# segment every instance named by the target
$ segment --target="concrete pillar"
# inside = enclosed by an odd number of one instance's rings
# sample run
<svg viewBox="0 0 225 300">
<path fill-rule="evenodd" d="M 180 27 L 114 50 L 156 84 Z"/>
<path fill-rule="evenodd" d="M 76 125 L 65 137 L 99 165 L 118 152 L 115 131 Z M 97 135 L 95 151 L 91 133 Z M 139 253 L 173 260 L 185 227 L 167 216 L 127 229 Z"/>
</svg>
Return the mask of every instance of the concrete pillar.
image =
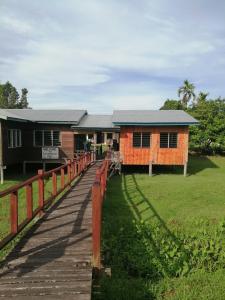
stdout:
<svg viewBox="0 0 225 300">
<path fill-rule="evenodd" d="M 149 176 L 152 176 L 152 162 L 149 162 Z"/>
<path fill-rule="evenodd" d="M 186 178 L 187 174 L 187 163 L 185 163 L 184 166 L 184 175 Z"/>
<path fill-rule="evenodd" d="M 0 176 L 1 184 L 5 183 L 4 182 L 4 167 L 2 166 L 0 166 Z"/>
</svg>

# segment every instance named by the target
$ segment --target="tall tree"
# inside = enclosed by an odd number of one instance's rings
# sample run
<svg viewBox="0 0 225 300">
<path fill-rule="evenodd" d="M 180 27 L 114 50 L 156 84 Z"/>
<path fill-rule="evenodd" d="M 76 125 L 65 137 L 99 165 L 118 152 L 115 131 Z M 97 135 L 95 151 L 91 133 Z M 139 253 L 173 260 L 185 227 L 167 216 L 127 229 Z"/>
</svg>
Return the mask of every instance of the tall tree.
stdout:
<svg viewBox="0 0 225 300">
<path fill-rule="evenodd" d="M 27 97 L 28 91 L 26 88 L 22 89 L 21 94 L 21 98 L 16 88 L 8 81 L 4 84 L 0 84 L 0 108 L 28 108 L 28 104 Z"/>
<path fill-rule="evenodd" d="M 28 108 L 29 103 L 28 102 L 27 98 L 28 90 L 25 88 L 24 87 L 21 91 L 21 95 L 18 107 L 24 109 L 24 108 Z"/>
<path fill-rule="evenodd" d="M 188 104 L 188 103 L 191 99 L 194 100 L 195 98 L 196 97 L 194 92 L 195 88 L 194 84 L 191 83 L 187 80 L 185 80 L 183 84 L 178 90 L 178 95 L 181 99 L 180 100 L 184 108 L 187 108 Z"/>
</svg>

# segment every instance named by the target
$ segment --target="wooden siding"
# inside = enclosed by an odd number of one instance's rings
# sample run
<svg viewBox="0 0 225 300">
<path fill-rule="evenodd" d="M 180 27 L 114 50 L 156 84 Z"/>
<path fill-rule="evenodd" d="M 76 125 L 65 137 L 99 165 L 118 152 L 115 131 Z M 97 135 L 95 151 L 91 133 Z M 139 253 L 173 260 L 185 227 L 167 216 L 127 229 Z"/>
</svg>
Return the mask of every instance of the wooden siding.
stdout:
<svg viewBox="0 0 225 300">
<path fill-rule="evenodd" d="M 120 138 L 120 150 L 122 157 L 124 165 L 148 165 L 151 161 L 153 164 L 170 165 L 183 165 L 187 162 L 188 156 L 188 126 L 164 127 L 165 126 L 157 127 L 142 127 L 126 126 L 121 127 Z M 148 148 L 133 148 L 133 132 L 151 132 L 151 146 Z M 178 132 L 178 141 L 177 148 L 160 148 L 160 132 Z"/>
<path fill-rule="evenodd" d="M 39 124 L 8 121 L 3 120 L 1 121 L 2 127 L 2 145 L 3 149 L 2 153 L 3 157 L 3 165 L 11 165 L 24 162 L 24 160 L 29 161 L 37 161 L 42 160 L 42 147 L 34 147 L 33 142 L 33 130 L 60 130 L 61 145 L 59 148 L 59 159 L 68 158 L 72 159 L 74 154 L 74 137 L 73 130 L 71 130 L 69 124 L 68 126 L 62 125 L 45 125 Z M 20 129 L 22 133 L 22 147 L 14 148 L 8 148 L 8 129 Z"/>
</svg>

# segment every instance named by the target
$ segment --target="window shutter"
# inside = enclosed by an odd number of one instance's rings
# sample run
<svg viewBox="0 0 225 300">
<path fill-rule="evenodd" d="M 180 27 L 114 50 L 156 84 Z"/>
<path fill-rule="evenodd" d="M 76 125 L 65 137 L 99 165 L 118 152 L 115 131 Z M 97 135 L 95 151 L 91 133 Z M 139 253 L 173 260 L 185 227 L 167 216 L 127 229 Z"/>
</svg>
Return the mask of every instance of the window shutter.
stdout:
<svg viewBox="0 0 225 300">
<path fill-rule="evenodd" d="M 142 135 L 142 147 L 150 147 L 150 138 L 151 134 L 148 132 L 143 132 Z"/>
<path fill-rule="evenodd" d="M 141 133 L 139 132 L 134 132 L 133 135 L 133 147 L 141 147 Z"/>
</svg>

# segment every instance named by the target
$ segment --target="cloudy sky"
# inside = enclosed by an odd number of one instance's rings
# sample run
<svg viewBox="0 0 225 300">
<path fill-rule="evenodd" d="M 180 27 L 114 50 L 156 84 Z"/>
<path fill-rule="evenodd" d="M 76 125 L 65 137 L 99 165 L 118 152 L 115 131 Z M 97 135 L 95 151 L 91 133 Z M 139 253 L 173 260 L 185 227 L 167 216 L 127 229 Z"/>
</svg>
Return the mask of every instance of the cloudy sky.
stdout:
<svg viewBox="0 0 225 300">
<path fill-rule="evenodd" d="M 109 112 L 113 109 L 158 109 L 166 98 L 177 98 L 177 89 L 186 78 L 195 84 L 197 89 L 209 92 L 212 97 L 225 96 L 225 0 L 199 0 L 81 0 L 0 0 L 0 82 L 10 81 L 18 88 L 27 87 L 29 91 L 29 102 L 33 108 L 86 108 L 91 112 Z"/>
</svg>

